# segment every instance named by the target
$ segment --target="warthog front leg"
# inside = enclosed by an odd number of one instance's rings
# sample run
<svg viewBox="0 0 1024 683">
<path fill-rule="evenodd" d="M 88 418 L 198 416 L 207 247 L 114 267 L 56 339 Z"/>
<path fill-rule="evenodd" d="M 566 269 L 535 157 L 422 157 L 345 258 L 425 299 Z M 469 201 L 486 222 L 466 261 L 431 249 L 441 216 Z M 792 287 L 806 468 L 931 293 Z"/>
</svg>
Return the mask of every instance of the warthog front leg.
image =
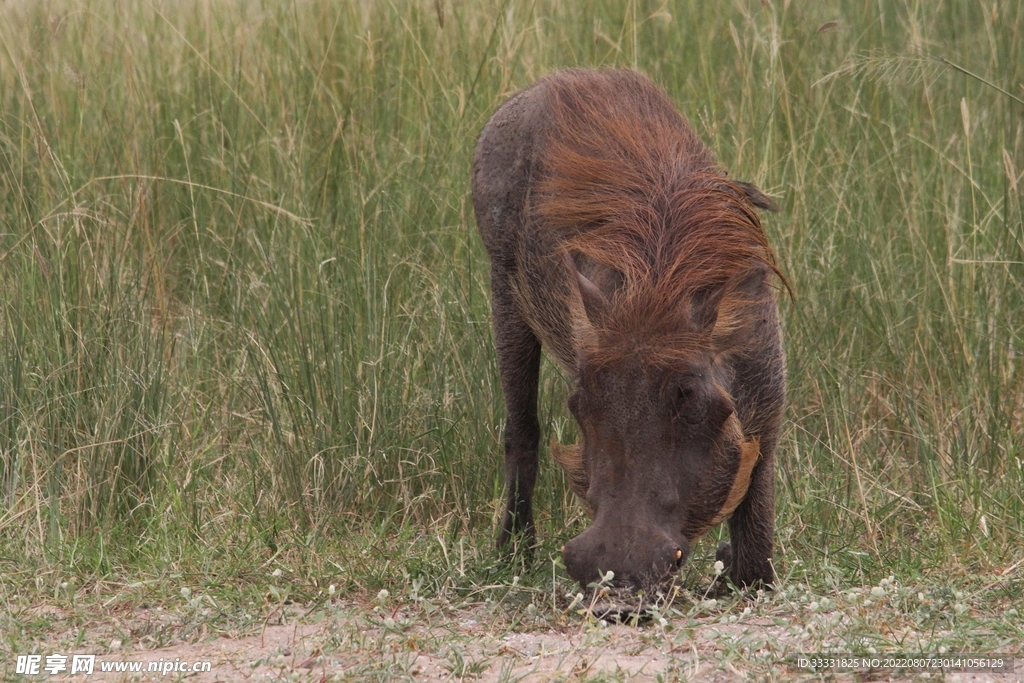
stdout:
<svg viewBox="0 0 1024 683">
<path fill-rule="evenodd" d="M 540 431 L 537 415 L 537 402 L 541 344 L 522 317 L 514 301 L 509 279 L 495 267 L 492 271 L 492 319 L 497 357 L 507 414 L 504 435 L 505 476 L 507 491 L 507 500 L 501 530 L 497 543 L 498 547 L 515 550 L 515 539 L 520 537 L 527 547 L 533 546 L 535 535 L 532 500 L 538 469 L 538 451 Z"/>
<path fill-rule="evenodd" d="M 728 522 L 731 543 L 720 543 L 715 557 L 725 565 L 725 574 L 738 587 L 751 587 L 761 583 L 767 586 L 774 582 L 775 576 L 772 561 L 775 510 L 774 505 L 774 457 L 771 451 L 762 450 L 762 458 L 753 471 L 747 495 L 733 513 Z"/>
</svg>

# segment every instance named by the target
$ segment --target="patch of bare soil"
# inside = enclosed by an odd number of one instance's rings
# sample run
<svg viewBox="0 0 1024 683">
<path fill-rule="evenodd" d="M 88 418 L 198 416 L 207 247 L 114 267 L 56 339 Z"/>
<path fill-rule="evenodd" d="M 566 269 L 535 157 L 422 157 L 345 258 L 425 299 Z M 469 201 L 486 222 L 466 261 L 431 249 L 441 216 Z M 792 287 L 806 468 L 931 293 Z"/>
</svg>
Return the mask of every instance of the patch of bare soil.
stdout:
<svg viewBox="0 0 1024 683">
<path fill-rule="evenodd" d="M 143 637 L 132 642 L 115 640 L 106 653 L 97 656 L 92 674 L 33 677 L 72 681 L 184 680 L 205 683 L 225 681 L 346 681 L 380 680 L 522 682 L 561 681 L 676 681 L 807 680 L 819 678 L 788 664 L 786 659 L 802 651 L 790 623 L 776 618 L 754 616 L 732 623 L 710 621 L 677 627 L 654 624 L 638 627 L 522 613 L 512 618 L 505 607 L 478 605 L 462 608 L 400 607 L 389 609 L 368 603 L 336 602 L 310 614 L 279 612 L 274 622 L 235 637 L 190 630 L 196 640 L 155 647 Z M 1022 680 L 1020 674 L 959 674 L 934 675 L 931 680 L 970 682 Z M 110 633 L 140 633 L 136 626 L 165 617 L 137 609 L 128 623 L 122 619 Z M 897 677 L 884 671 L 836 676 L 831 680 L 926 680 L 921 675 Z M 1024 671 L 1024 662 L 1017 660 L 1017 672 Z"/>
</svg>

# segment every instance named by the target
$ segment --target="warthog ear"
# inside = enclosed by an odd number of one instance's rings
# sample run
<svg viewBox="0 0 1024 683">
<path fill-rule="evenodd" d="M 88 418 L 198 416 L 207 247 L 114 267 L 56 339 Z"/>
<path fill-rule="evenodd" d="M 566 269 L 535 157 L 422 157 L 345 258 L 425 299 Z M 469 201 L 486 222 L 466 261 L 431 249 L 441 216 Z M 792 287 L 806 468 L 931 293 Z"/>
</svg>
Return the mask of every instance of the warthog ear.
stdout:
<svg viewBox="0 0 1024 683">
<path fill-rule="evenodd" d="M 743 193 L 754 206 L 768 211 L 777 212 L 780 210 L 777 204 L 771 199 L 759 190 L 754 184 L 743 181 L 732 181 Z"/>
<path fill-rule="evenodd" d="M 608 299 L 595 283 L 578 271 L 570 255 L 567 252 L 564 256 L 564 265 L 574 277 L 588 318 L 592 325 L 598 323 L 606 316 L 610 306 Z"/>
<path fill-rule="evenodd" d="M 552 439 L 550 446 L 550 450 L 553 458 L 563 469 L 567 473 L 569 486 L 573 492 L 585 506 L 589 515 L 593 517 L 593 512 L 586 500 L 586 495 L 589 488 L 589 477 L 583 464 L 582 457 L 582 444 L 576 444 L 565 446 Z"/>
<path fill-rule="evenodd" d="M 720 286 L 699 291 L 694 297 L 691 303 L 691 321 L 696 329 L 705 333 L 715 332 L 717 337 L 730 334 L 740 325 L 741 317 L 733 306 L 726 305 L 727 310 L 723 310 L 723 300 L 739 302 L 756 300 L 762 295 L 764 283 L 767 277 L 767 270 L 760 265 L 737 273 Z"/>
</svg>

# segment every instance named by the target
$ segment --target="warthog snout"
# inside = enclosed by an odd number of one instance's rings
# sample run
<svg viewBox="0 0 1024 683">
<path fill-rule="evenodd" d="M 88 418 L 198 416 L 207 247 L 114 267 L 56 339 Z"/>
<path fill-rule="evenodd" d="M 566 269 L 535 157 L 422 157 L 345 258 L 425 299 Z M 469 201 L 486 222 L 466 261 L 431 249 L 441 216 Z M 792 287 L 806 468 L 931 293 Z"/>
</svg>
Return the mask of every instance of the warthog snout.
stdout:
<svg viewBox="0 0 1024 683">
<path fill-rule="evenodd" d="M 659 530 L 618 528 L 614 525 L 596 523 L 566 544 L 563 550 L 563 561 L 570 576 L 585 586 L 600 579 L 609 571 L 614 572 L 613 585 L 638 589 L 649 590 L 668 580 L 686 561 L 690 553 L 690 543 L 684 536 Z"/>
</svg>

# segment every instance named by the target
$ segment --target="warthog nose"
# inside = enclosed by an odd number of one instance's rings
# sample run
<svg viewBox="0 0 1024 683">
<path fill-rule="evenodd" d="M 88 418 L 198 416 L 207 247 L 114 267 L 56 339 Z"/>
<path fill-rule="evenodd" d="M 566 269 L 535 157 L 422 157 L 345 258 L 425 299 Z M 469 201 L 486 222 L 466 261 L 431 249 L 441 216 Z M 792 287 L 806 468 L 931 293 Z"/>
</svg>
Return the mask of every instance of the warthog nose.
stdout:
<svg viewBox="0 0 1024 683">
<path fill-rule="evenodd" d="M 671 538 L 669 534 L 657 529 L 626 530 L 620 529 L 606 529 L 593 526 L 563 546 L 562 552 L 564 564 L 569 575 L 583 586 L 599 580 L 609 571 L 614 572 L 614 583 L 619 586 L 632 584 L 636 587 L 645 587 L 658 584 L 680 568 L 689 555 L 689 544 L 685 537 Z"/>
</svg>

